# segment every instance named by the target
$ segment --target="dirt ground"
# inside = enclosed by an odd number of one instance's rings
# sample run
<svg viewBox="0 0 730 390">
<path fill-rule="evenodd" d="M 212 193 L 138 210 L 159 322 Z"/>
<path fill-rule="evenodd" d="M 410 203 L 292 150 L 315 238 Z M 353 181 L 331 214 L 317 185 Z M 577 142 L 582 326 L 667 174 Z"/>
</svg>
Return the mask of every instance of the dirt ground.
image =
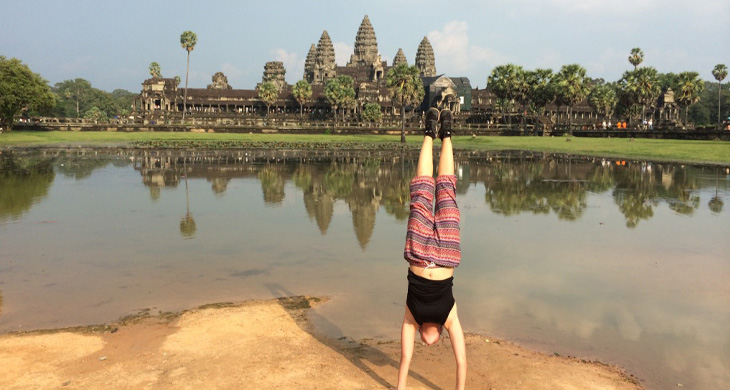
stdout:
<svg viewBox="0 0 730 390">
<path fill-rule="evenodd" d="M 11 389 L 388 389 L 396 386 L 400 341 L 387 342 L 335 340 L 313 334 L 307 318 L 308 307 L 319 300 L 303 297 L 266 301 L 255 301 L 236 304 L 211 305 L 175 315 L 129 319 L 109 327 L 0 335 L 0 389 Z M 467 389 L 596 389 L 641 389 L 638 379 L 624 374 L 620 369 L 595 362 L 587 362 L 572 358 L 542 355 L 509 343 L 475 335 L 467 335 L 468 373 Z M 408 389 L 449 389 L 454 387 L 455 365 L 448 338 L 430 348 L 417 343 L 409 378 Z"/>
</svg>

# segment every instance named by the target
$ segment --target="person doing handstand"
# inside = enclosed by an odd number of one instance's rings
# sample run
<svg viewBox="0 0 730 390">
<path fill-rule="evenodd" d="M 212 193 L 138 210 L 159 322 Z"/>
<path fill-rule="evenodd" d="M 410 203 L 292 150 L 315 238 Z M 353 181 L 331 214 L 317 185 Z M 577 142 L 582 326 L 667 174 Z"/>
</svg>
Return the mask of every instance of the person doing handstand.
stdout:
<svg viewBox="0 0 730 390">
<path fill-rule="evenodd" d="M 424 344 L 431 345 L 438 341 L 444 328 L 448 332 L 456 362 L 456 390 L 464 389 L 467 367 L 464 335 L 457 313 L 457 307 L 452 293 L 454 269 L 460 265 L 460 213 L 455 200 L 456 177 L 454 173 L 454 159 L 451 139 L 452 127 L 452 115 L 450 110 L 430 108 L 425 115 L 424 137 L 419 157 L 416 175 L 410 183 L 410 215 L 408 221 L 404 257 L 409 264 L 407 299 L 401 333 L 401 359 L 399 368 L 397 390 L 404 390 L 413 353 L 415 336 L 417 329 Z M 437 178 L 433 179 L 433 142 L 437 137 L 442 141 Z M 436 199 L 434 212 L 434 194 Z"/>
</svg>

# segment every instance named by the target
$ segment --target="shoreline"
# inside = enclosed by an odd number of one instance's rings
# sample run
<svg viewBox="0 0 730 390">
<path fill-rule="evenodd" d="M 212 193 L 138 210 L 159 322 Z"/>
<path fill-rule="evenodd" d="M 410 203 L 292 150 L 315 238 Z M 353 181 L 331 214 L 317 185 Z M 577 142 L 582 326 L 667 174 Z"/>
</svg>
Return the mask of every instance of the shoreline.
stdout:
<svg viewBox="0 0 730 390">
<path fill-rule="evenodd" d="M 0 364 L 5 368 L 0 374 L 0 388 L 62 388 L 75 389 L 112 388 L 235 388 L 243 386 L 250 388 L 387 389 L 395 387 L 400 353 L 400 340 L 377 341 L 370 339 L 356 340 L 346 337 L 335 339 L 315 333 L 309 317 L 309 309 L 325 302 L 317 297 L 297 297 L 212 304 L 174 313 L 128 315 L 111 324 L 54 329 L 12 332 L 0 335 Z M 584 388 L 617 389 L 643 389 L 639 379 L 618 367 L 595 361 L 539 353 L 506 341 L 469 333 L 466 337 L 469 366 L 467 389 L 561 389 Z M 455 366 L 448 336 L 434 346 L 426 347 L 417 341 L 408 384 L 409 388 L 420 389 L 449 388 L 453 386 Z"/>
</svg>

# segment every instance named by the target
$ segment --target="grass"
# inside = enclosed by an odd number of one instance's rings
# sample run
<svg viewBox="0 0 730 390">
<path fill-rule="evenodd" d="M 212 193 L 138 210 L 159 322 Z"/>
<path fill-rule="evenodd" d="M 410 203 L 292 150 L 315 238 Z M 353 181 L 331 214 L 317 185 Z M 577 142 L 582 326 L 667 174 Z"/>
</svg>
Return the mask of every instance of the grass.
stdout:
<svg viewBox="0 0 730 390">
<path fill-rule="evenodd" d="M 720 141 L 698 141 L 612 138 L 546 137 L 482 137 L 458 136 L 454 138 L 454 149 L 490 150 L 526 150 L 595 156 L 693 163 L 730 164 L 730 142 Z M 37 132 L 16 131 L 0 135 L 0 147 L 63 146 L 122 146 L 140 142 L 171 147 L 203 147 L 207 144 L 225 143 L 229 145 L 259 143 L 290 143 L 300 145 L 310 143 L 319 148 L 324 143 L 336 143 L 339 148 L 350 143 L 355 147 L 370 144 L 398 144 L 400 137 L 389 135 L 327 135 L 323 134 L 307 135 L 275 134 L 194 133 L 148 132 L 125 133 L 121 132 Z M 420 136 L 407 136 L 408 144 L 416 148 L 421 142 Z"/>
</svg>

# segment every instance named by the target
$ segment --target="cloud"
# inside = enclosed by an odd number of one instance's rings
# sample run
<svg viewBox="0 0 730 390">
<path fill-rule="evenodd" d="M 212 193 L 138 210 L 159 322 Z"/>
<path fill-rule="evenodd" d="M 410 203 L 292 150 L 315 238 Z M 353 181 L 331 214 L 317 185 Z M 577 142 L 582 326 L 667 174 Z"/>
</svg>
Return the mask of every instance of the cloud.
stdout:
<svg viewBox="0 0 730 390">
<path fill-rule="evenodd" d="M 241 69 L 230 63 L 224 62 L 221 66 L 222 71 L 226 76 L 230 85 L 239 84 L 242 80 L 244 73 Z"/>
<path fill-rule="evenodd" d="M 345 66 L 350 59 L 350 55 L 354 53 L 354 46 L 341 42 L 334 42 L 333 45 L 335 53 L 335 61 L 338 66 Z"/>
<path fill-rule="evenodd" d="M 287 79 L 296 81 L 300 80 L 304 70 L 304 59 L 300 58 L 297 53 L 289 52 L 283 49 L 275 49 L 273 52 L 274 60 L 282 62 L 286 71 Z"/>
<path fill-rule="evenodd" d="M 453 76 L 459 76 L 475 74 L 482 78 L 485 71 L 498 64 L 506 62 L 506 57 L 492 48 L 469 44 L 468 23 L 462 21 L 451 21 L 444 25 L 442 30 L 429 32 L 427 36 L 434 50 L 436 62 L 437 73 L 447 73 Z"/>
</svg>

